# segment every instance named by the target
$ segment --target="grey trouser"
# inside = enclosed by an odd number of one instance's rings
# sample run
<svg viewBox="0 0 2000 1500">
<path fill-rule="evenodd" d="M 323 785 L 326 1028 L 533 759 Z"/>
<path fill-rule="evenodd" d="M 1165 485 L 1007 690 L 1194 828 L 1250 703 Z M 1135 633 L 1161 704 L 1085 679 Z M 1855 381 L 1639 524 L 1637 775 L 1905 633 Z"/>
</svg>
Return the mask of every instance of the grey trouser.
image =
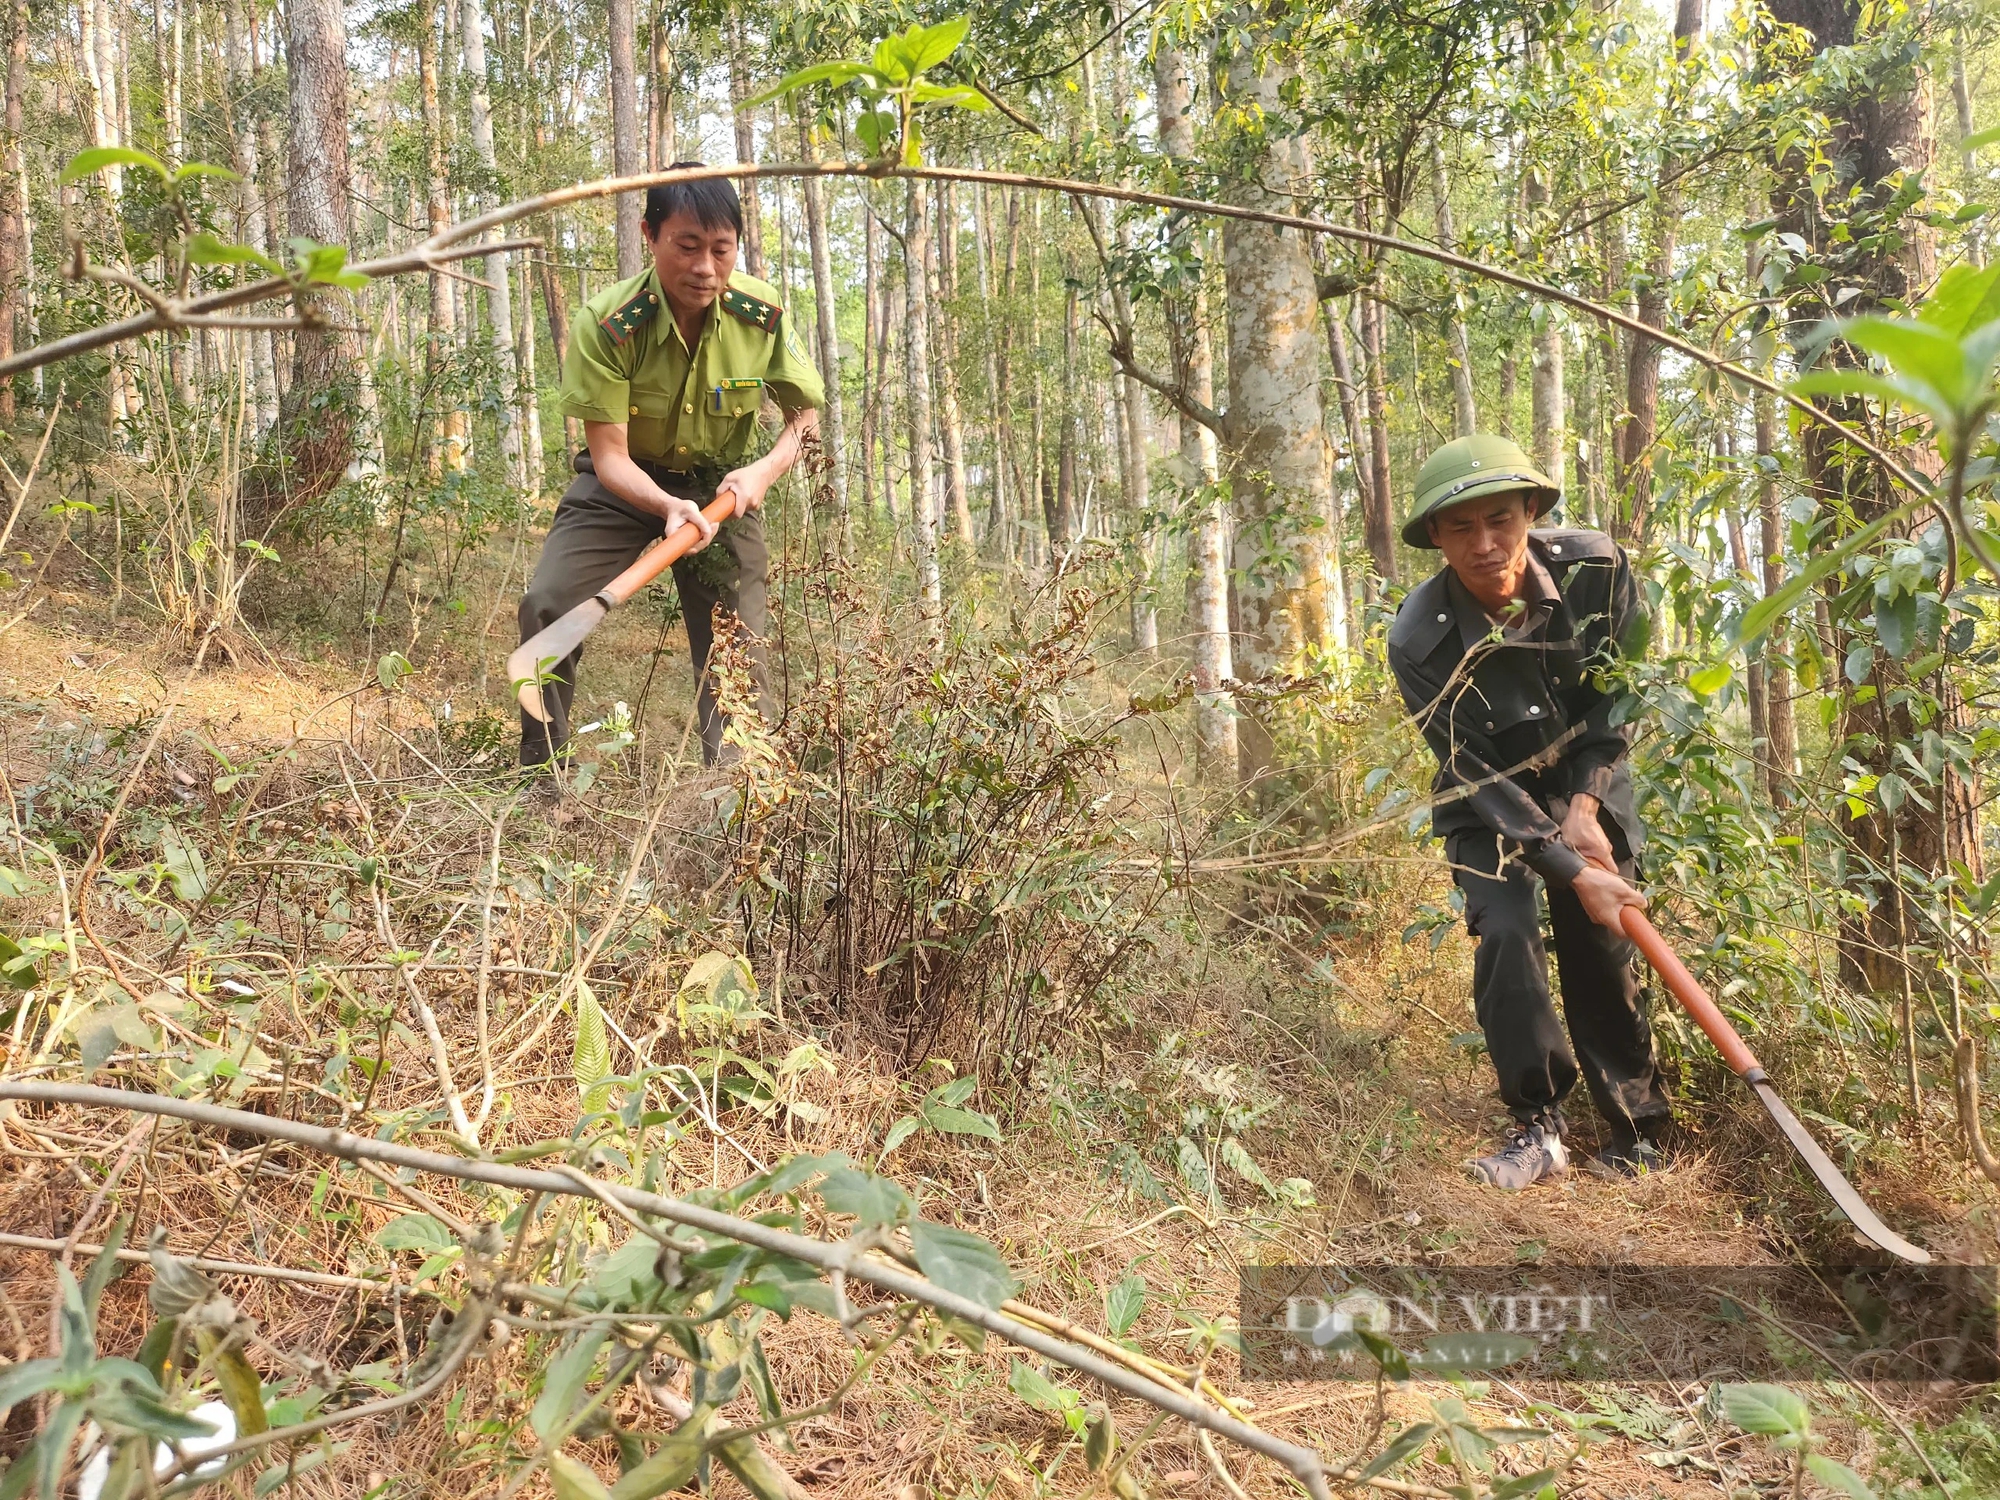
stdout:
<svg viewBox="0 0 2000 1500">
<path fill-rule="evenodd" d="M 1652 1032 L 1636 970 L 1634 945 L 1592 921 L 1570 889 L 1548 886 L 1548 909 L 1569 1036 L 1567 1040 L 1552 1001 L 1534 872 L 1516 858 L 1501 872 L 1499 842 L 1490 831 L 1465 831 L 1448 836 L 1447 854 L 1464 898 L 1467 929 L 1478 941 L 1474 972 L 1474 1007 L 1497 1073 L 1501 1098 L 1519 1122 L 1562 1125 L 1561 1105 L 1581 1075 L 1601 1117 L 1623 1143 L 1666 1123 L 1671 1107 L 1659 1078 Z M 1620 874 L 1629 882 L 1638 873 L 1623 832 L 1607 815 L 1599 819 L 1614 847 Z"/>
<path fill-rule="evenodd" d="M 592 472 L 579 472 L 559 503 L 531 581 L 518 609 L 523 642 L 593 595 L 635 561 L 665 531 L 663 519 L 638 510 L 611 494 Z M 751 633 L 756 692 L 760 708 L 765 704 L 768 679 L 762 638 L 768 624 L 766 585 L 768 558 L 761 513 L 753 511 L 723 524 L 710 546 L 675 563 L 672 571 L 686 623 L 697 688 L 697 708 L 704 763 L 713 765 L 721 753 L 724 722 L 706 669 L 714 637 L 714 612 L 719 608 L 733 613 Z M 548 764 L 567 742 L 580 649 L 555 667 L 555 680 L 543 686 L 543 700 L 552 717 L 546 725 L 523 712 L 520 758 L 523 767 Z M 692 485 L 676 486 L 654 475 L 669 492 L 704 504 L 714 497 L 713 487 L 696 494 Z"/>
</svg>

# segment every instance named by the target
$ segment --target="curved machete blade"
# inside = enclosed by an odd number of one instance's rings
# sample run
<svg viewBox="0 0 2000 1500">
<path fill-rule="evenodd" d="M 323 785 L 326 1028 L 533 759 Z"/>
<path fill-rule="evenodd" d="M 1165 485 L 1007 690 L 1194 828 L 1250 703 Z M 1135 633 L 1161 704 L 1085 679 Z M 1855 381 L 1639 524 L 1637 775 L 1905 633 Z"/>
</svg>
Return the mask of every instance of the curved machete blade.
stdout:
<svg viewBox="0 0 2000 1500">
<path fill-rule="evenodd" d="M 510 680 L 515 686 L 522 710 L 545 724 L 551 717 L 544 704 L 540 686 L 541 680 L 559 663 L 569 657 L 608 614 L 607 606 L 596 596 L 578 605 L 526 641 L 508 657 L 506 666 Z"/>
<path fill-rule="evenodd" d="M 1878 1218 L 1767 1081 L 1758 1080 L 1750 1083 L 1762 1103 L 1809 1169 L 1863 1238 L 1896 1257 L 1915 1264 L 1931 1264 L 1932 1256 L 1895 1233 Z"/>
</svg>

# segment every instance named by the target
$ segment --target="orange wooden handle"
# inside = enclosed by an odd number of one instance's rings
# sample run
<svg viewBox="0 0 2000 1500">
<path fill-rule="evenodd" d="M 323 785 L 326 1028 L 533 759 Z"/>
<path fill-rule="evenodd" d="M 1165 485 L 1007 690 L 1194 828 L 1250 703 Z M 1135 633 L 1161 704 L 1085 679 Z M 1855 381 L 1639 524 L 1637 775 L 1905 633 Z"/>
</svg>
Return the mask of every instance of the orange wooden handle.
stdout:
<svg viewBox="0 0 2000 1500">
<path fill-rule="evenodd" d="M 691 522 L 684 522 L 655 547 L 603 588 L 599 594 L 611 607 L 621 605 L 691 550 L 700 537 L 699 529 Z M 735 515 L 736 496 L 734 490 L 727 490 L 703 508 L 703 516 L 718 525 Z"/>
<path fill-rule="evenodd" d="M 1622 920 L 1626 932 L 1686 1011 L 1709 1038 L 1730 1069 L 1739 1076 L 1764 1074 L 1754 1054 L 1676 953 L 1668 945 L 1641 909 L 1629 906 L 1623 909 Z"/>
</svg>

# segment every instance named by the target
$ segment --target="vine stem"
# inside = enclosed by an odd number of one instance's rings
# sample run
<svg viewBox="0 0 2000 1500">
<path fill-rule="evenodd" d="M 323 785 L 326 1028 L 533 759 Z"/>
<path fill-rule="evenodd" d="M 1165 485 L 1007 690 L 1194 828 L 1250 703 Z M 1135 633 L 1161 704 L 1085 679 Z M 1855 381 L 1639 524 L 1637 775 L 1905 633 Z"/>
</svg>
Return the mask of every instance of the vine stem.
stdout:
<svg viewBox="0 0 2000 1500">
<path fill-rule="evenodd" d="M 1740 364 L 1614 308 L 1531 277 L 1429 245 L 1326 220 L 1094 182 L 985 169 L 890 165 L 880 162 L 734 164 L 675 169 L 582 182 L 522 199 L 453 225 L 399 251 L 350 265 L 350 271 L 375 279 L 436 271 L 448 262 L 488 252 L 491 246 L 465 243 L 503 225 L 574 203 L 635 192 L 671 183 L 727 178 L 913 178 L 1030 189 L 1112 200 L 1304 231 L 1423 259 L 1557 303 L 1671 349 L 1746 386 L 1766 392 L 1833 431 L 1876 460 L 1893 479 L 1917 495 L 1928 495 L 1932 488 L 1864 434 L 1784 386 Z M 172 326 L 176 321 L 293 294 L 296 288 L 290 279 L 275 277 L 187 299 L 30 348 L 0 361 L 0 377 L 29 370 Z"/>
</svg>

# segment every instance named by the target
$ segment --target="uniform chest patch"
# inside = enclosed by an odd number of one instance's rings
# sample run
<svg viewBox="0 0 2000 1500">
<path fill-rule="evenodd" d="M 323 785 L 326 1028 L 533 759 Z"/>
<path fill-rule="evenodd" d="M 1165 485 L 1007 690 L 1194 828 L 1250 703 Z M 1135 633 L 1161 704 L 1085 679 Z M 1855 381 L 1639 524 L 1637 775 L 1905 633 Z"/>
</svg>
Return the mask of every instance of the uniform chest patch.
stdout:
<svg viewBox="0 0 2000 1500">
<path fill-rule="evenodd" d="M 600 320 L 600 324 L 615 344 L 623 344 L 637 331 L 656 316 L 659 310 L 658 294 L 642 289 L 626 302 Z"/>
<path fill-rule="evenodd" d="M 720 299 L 722 309 L 739 320 L 767 334 L 775 334 L 781 325 L 783 308 L 731 287 L 722 291 Z"/>
</svg>

